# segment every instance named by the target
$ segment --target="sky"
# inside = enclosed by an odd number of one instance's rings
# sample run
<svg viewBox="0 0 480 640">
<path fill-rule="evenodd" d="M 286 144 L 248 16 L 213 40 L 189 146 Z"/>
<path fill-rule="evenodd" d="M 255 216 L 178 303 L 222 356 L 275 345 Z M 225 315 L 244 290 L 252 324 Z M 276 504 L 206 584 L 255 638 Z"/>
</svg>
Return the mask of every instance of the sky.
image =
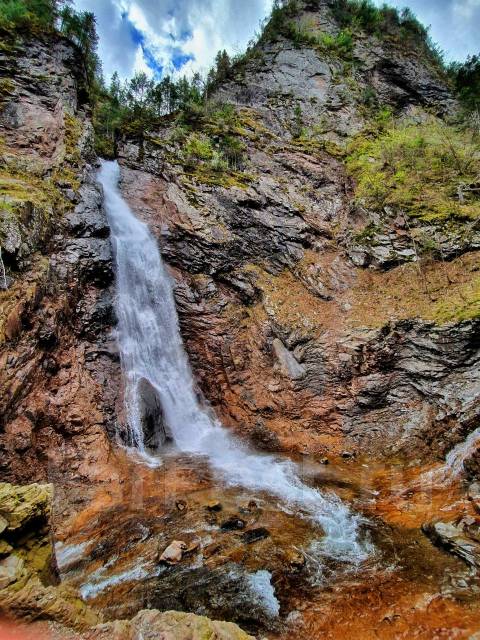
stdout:
<svg viewBox="0 0 480 640">
<path fill-rule="evenodd" d="M 99 52 L 106 79 L 110 78 L 114 71 L 118 71 L 121 78 L 127 78 L 137 71 L 145 71 L 149 76 L 158 78 L 170 74 L 191 75 L 196 71 L 207 72 L 218 50 L 225 49 L 233 55 L 244 50 L 271 8 L 272 0 L 73 0 L 77 9 L 92 11 L 96 15 L 100 39 Z M 401 8 L 408 5 L 423 23 L 430 26 L 432 38 L 444 50 L 447 60 L 464 60 L 468 54 L 480 53 L 480 0 L 389 0 L 388 4 Z M 384 0 L 374 0 L 379 6 Z"/>
</svg>

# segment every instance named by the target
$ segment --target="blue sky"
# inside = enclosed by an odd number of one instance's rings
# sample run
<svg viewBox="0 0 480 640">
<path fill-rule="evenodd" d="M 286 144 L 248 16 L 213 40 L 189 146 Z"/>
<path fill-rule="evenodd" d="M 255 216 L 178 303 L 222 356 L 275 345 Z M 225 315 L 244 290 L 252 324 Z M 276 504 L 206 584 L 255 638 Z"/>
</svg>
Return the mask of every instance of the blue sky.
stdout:
<svg viewBox="0 0 480 640">
<path fill-rule="evenodd" d="M 131 76 L 135 71 L 143 70 L 152 76 L 160 77 L 164 74 L 180 73 L 190 75 L 195 71 L 206 72 L 212 63 L 217 51 L 224 48 L 232 54 L 242 51 L 255 33 L 261 20 L 267 16 L 273 0 L 74 0 L 77 9 L 92 11 L 96 14 L 100 39 L 99 52 L 107 79 L 116 69 L 123 78 Z M 390 0 L 389 4 L 399 7 L 409 6 L 424 24 L 431 25 L 432 37 L 446 53 L 448 59 L 462 60 L 469 54 L 478 53 L 480 49 L 480 0 Z M 375 0 L 379 5 L 384 0 Z"/>
</svg>

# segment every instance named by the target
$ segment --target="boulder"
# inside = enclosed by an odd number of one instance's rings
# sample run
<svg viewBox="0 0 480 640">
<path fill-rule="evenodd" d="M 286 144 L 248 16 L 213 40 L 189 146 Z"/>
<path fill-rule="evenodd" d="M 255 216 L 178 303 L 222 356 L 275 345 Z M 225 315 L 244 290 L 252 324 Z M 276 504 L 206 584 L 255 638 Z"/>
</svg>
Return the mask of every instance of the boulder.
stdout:
<svg viewBox="0 0 480 640">
<path fill-rule="evenodd" d="M 480 542 L 472 538 L 469 534 L 467 527 L 462 523 L 458 524 L 441 522 L 423 525 L 422 530 L 432 541 L 436 545 L 443 548 L 459 557 L 472 567 L 480 568 Z"/>
<path fill-rule="evenodd" d="M 6 530 L 10 532 L 23 529 L 32 522 L 40 520 L 47 522 L 49 521 L 53 489 L 52 485 L 46 485 L 34 484 L 23 487 L 19 487 L 6 483 L 0 483 L 0 530 Z"/>
<path fill-rule="evenodd" d="M 245 633 L 236 625 L 232 623 L 213 621 L 205 617 L 192 614 L 169 611 L 163 613 L 153 610 L 139 612 L 131 621 L 114 622 L 98 626 L 85 636 L 85 640 L 130 640 L 134 638 L 143 638 L 143 640 L 203 640 L 207 638 L 218 640 L 253 640 L 253 637 Z"/>
</svg>

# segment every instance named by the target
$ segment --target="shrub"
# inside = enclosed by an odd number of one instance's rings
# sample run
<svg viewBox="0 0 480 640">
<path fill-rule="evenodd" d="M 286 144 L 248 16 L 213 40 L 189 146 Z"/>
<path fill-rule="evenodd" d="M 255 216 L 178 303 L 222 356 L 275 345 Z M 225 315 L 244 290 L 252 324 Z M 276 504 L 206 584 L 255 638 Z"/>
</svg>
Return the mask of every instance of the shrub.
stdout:
<svg viewBox="0 0 480 640">
<path fill-rule="evenodd" d="M 211 141 L 207 136 L 200 134 L 192 133 L 189 137 L 184 148 L 184 156 L 202 160 L 211 160 L 213 157 L 213 150 Z"/>
<path fill-rule="evenodd" d="M 410 9 L 406 8 L 400 11 L 385 4 L 377 8 L 371 0 L 336 0 L 331 5 L 332 13 L 343 29 L 349 28 L 353 32 L 360 30 L 376 35 L 380 38 L 395 37 L 402 42 L 409 42 L 421 46 L 424 51 L 434 62 L 443 68 L 443 53 L 432 41 L 429 35 L 428 29 L 421 24 Z"/>
<path fill-rule="evenodd" d="M 227 172 L 229 168 L 229 164 L 227 160 L 223 156 L 220 152 L 214 151 L 212 157 L 210 161 L 210 165 L 211 169 L 215 172 L 222 173 Z"/>
<path fill-rule="evenodd" d="M 477 189 L 480 172 L 480 154 L 471 131 L 456 129 L 436 119 L 432 118 L 423 124 L 408 122 L 396 125 L 390 121 L 384 121 L 384 128 L 376 138 L 357 137 L 350 147 L 347 165 L 350 171 L 357 179 L 356 196 L 368 206 L 378 210 L 388 206 L 424 220 L 443 222 L 454 219 L 475 219 L 480 217 L 480 193 Z"/>
<path fill-rule="evenodd" d="M 321 47 L 329 52 L 334 53 L 340 56 L 345 57 L 352 53 L 354 45 L 352 33 L 348 29 L 340 31 L 336 36 L 328 34 L 322 34 L 319 42 Z"/>
</svg>

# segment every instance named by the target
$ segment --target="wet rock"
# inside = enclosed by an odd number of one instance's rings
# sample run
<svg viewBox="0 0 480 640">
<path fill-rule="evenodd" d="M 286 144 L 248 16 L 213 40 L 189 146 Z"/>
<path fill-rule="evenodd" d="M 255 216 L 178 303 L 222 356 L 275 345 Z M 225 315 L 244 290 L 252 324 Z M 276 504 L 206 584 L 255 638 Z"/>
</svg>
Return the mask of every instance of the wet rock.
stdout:
<svg viewBox="0 0 480 640">
<path fill-rule="evenodd" d="M 86 282 L 91 282 L 100 287 L 105 287 L 111 284 L 114 278 L 112 262 L 112 255 L 110 241 L 99 238 L 79 238 L 68 242 L 64 252 L 59 255 L 56 260 L 69 265 L 71 272 L 78 280 Z"/>
<path fill-rule="evenodd" d="M 288 563 L 293 571 L 299 571 L 304 567 L 306 563 L 306 559 L 304 555 L 299 551 L 295 549 L 291 549 L 285 554 L 285 558 Z"/>
<path fill-rule="evenodd" d="M 89 175 L 79 191 L 79 196 L 80 202 L 75 208 L 74 212 L 66 216 L 66 220 L 69 230 L 73 236 L 80 238 L 92 237 L 101 238 L 108 238 L 110 231 L 108 221 L 103 206 L 103 194 L 100 185 L 94 180 L 93 176 Z"/>
<path fill-rule="evenodd" d="M 438 522 L 431 524 L 425 525 L 421 528 L 427 536 L 431 539 L 433 543 L 460 557 L 468 564 L 476 568 L 480 568 L 480 542 L 473 539 L 466 530 L 468 523 L 461 524 Z"/>
<path fill-rule="evenodd" d="M 270 532 L 265 528 L 261 527 L 256 529 L 252 529 L 247 531 L 241 535 L 241 540 L 246 544 L 251 544 L 264 539 L 270 537 Z"/>
<path fill-rule="evenodd" d="M 50 525 L 52 494 L 52 486 L 36 484 L 22 487 L 0 483 L 0 557 L 0 616 L 28 621 L 38 619 L 51 620 L 64 623 L 76 628 L 99 623 L 99 618 L 82 603 L 75 589 L 58 587 L 58 578 L 54 561 Z"/>
<path fill-rule="evenodd" d="M 246 525 L 246 521 L 242 519 L 235 516 L 232 516 L 221 524 L 221 530 L 225 532 L 244 529 Z"/>
<path fill-rule="evenodd" d="M 184 500 L 177 500 L 175 504 L 178 511 L 183 512 L 185 512 L 188 508 L 187 502 Z"/>
<path fill-rule="evenodd" d="M 172 439 L 171 434 L 164 420 L 162 404 L 158 392 L 148 380 L 143 378 L 138 384 L 139 408 L 140 420 L 144 435 L 144 440 L 147 447 L 154 451 L 161 449 L 166 443 Z"/>
<path fill-rule="evenodd" d="M 208 511 L 213 512 L 218 512 L 222 511 L 223 507 L 221 503 L 219 501 L 213 500 L 205 505 L 205 509 Z"/>
<path fill-rule="evenodd" d="M 159 562 L 164 563 L 169 565 L 173 565 L 179 563 L 182 559 L 184 552 L 187 550 L 188 546 L 185 542 L 179 541 L 173 541 L 163 552 L 160 556 Z"/>
<path fill-rule="evenodd" d="M 480 513 L 480 482 L 474 482 L 469 486 L 467 495 L 469 500 L 471 501 L 477 513 Z"/>
</svg>

